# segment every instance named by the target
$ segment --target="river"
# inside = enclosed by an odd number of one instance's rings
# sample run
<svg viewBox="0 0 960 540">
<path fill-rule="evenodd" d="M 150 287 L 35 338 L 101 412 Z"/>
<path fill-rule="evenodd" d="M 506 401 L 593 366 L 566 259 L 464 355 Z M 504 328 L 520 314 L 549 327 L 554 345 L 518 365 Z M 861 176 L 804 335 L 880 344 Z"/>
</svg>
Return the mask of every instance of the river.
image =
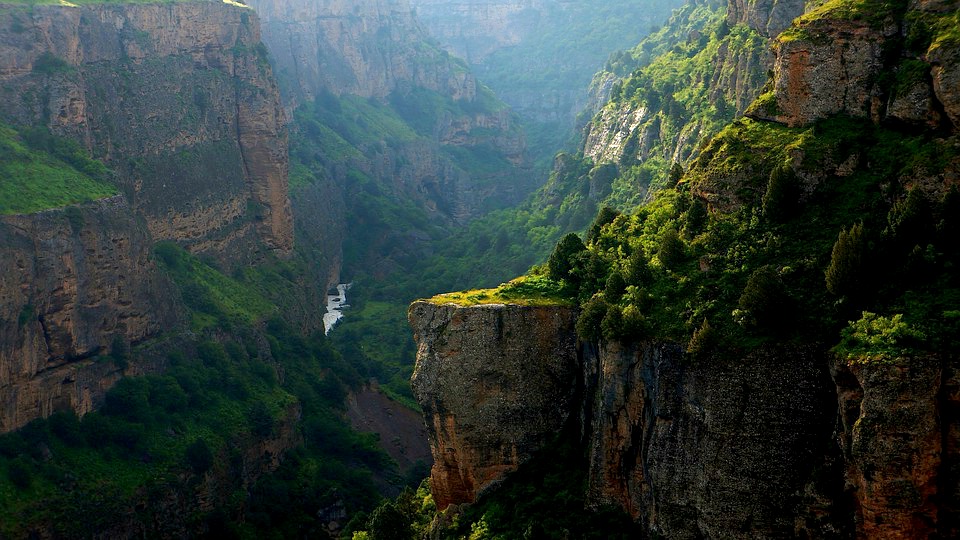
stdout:
<svg viewBox="0 0 960 540">
<path fill-rule="evenodd" d="M 323 317 L 324 328 L 326 335 L 338 323 L 343 316 L 343 309 L 349 307 L 347 303 L 346 294 L 352 284 L 338 284 L 336 288 L 336 294 L 328 294 L 327 297 L 326 311 Z"/>
</svg>

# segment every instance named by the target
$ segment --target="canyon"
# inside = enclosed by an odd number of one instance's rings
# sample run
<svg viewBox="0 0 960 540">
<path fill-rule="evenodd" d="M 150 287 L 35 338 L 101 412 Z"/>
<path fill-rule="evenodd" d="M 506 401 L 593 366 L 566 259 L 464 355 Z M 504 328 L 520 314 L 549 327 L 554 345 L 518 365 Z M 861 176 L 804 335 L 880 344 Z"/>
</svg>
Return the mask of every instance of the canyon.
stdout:
<svg viewBox="0 0 960 540">
<path fill-rule="evenodd" d="M 958 534 L 956 351 L 910 353 L 882 363 L 851 353 L 843 358 L 829 344 L 811 340 L 766 339 L 760 345 L 700 349 L 697 327 L 689 341 L 651 333 L 640 318 L 636 337 L 616 338 L 605 317 L 602 336 L 584 338 L 580 326 L 594 304 L 612 303 L 609 283 L 579 308 L 513 305 L 509 302 L 465 306 L 451 303 L 442 296 L 414 303 L 407 314 L 419 348 L 413 387 L 426 416 L 435 463 L 431 478 L 436 503 L 456 513 L 473 505 L 496 504 L 498 488 L 533 462 L 539 467 L 567 437 L 584 456 L 588 508 L 619 507 L 651 536 L 674 538 L 913 538 L 952 537 Z M 952 87 L 943 83 L 956 70 L 956 43 L 934 32 L 918 45 L 900 40 L 918 20 L 935 21 L 953 11 L 941 4 L 914 2 L 869 16 L 851 16 L 832 3 L 819 10 L 795 2 L 747 3 L 730 1 L 725 19 L 774 42 L 771 56 L 758 47 L 719 58 L 711 75 L 713 93 L 723 93 L 745 115 L 697 154 L 677 152 L 677 138 L 665 141 L 675 163 L 689 158 L 690 169 L 679 185 L 714 216 L 732 216 L 758 205 L 770 168 L 740 155 L 758 147 L 764 130 L 793 137 L 837 115 L 889 129 L 934 133 L 956 144 Z M 816 155 L 799 143 L 784 150 L 787 166 L 796 173 L 798 201 L 814 200 L 824 185 L 842 181 L 865 167 L 857 150 L 841 146 Z M 626 140 L 661 112 L 614 101 L 598 114 L 587 134 L 586 152 L 599 162 L 621 162 Z M 896 180 L 936 200 L 958 183 L 956 154 L 950 154 L 939 169 L 905 169 Z M 744 84 L 723 75 L 725 58 L 742 67 L 726 73 L 772 72 L 770 85 Z M 692 274 L 715 275 L 709 255 L 700 257 Z M 631 244 L 611 245 L 607 236 L 594 249 L 637 249 Z M 902 74 L 894 88 L 882 73 Z M 512 397 L 517 387 L 525 389 L 519 404 Z M 500 441 L 503 424 L 513 435 Z M 918 76 L 902 75 L 916 65 Z M 629 223 L 611 216 L 613 226 Z M 638 298 L 640 288 L 624 297 Z"/>
</svg>

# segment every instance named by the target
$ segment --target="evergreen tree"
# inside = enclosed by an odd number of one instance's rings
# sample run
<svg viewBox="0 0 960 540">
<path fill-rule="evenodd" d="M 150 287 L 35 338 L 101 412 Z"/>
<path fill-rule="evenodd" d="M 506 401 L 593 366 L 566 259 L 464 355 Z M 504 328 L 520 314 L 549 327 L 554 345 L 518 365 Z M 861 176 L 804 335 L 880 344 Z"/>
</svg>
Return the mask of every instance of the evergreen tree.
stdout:
<svg viewBox="0 0 960 540">
<path fill-rule="evenodd" d="M 684 172 L 685 172 L 682 166 L 677 162 L 675 162 L 672 167 L 668 177 L 667 187 L 675 187 L 683 176 Z"/>
<path fill-rule="evenodd" d="M 785 293 L 783 284 L 777 271 L 773 266 L 766 265 L 757 269 L 751 275 L 738 302 L 740 309 L 748 314 L 751 325 L 768 330 L 775 330 L 786 326 L 787 318 L 789 311 L 790 299 Z"/>
<path fill-rule="evenodd" d="M 604 295 L 607 301 L 611 303 L 619 302 L 625 291 L 627 285 L 622 275 L 619 271 L 615 270 L 610 273 L 607 279 L 604 291 Z"/>
<path fill-rule="evenodd" d="M 618 211 L 608 206 L 603 206 L 597 215 L 587 233 L 587 242 L 590 243 L 594 242 L 599 236 L 603 226 L 613 222 L 621 214 Z"/>
<path fill-rule="evenodd" d="M 684 216 L 684 235 L 688 238 L 692 238 L 701 233 L 706 225 L 708 218 L 708 214 L 706 204 L 698 198 L 694 198 Z"/>
<path fill-rule="evenodd" d="M 859 292 L 862 279 L 865 244 L 863 224 L 855 224 L 848 230 L 841 230 L 832 249 L 831 260 L 825 274 L 826 288 L 833 294 L 839 296 L 853 296 Z"/>
<path fill-rule="evenodd" d="M 800 192 L 799 182 L 795 172 L 790 166 L 785 164 L 773 169 L 768 180 L 767 188 L 762 200 L 763 215 L 770 220 L 781 223 L 791 218 L 797 209 Z"/>
<path fill-rule="evenodd" d="M 663 232 L 660 239 L 660 244 L 658 254 L 658 258 L 664 267 L 672 270 L 677 268 L 682 262 L 685 256 L 685 250 L 684 245 L 675 228 L 670 227 Z"/>
<path fill-rule="evenodd" d="M 642 247 L 638 246 L 631 254 L 627 262 L 625 279 L 628 285 L 642 286 L 650 281 L 652 275 L 649 266 L 646 254 Z"/>
<path fill-rule="evenodd" d="M 586 247 L 581 239 L 574 233 L 569 233 L 560 240 L 548 260 L 548 265 L 549 277 L 555 280 L 568 279 L 570 272 L 573 267 L 574 256 L 586 251 Z"/>
</svg>

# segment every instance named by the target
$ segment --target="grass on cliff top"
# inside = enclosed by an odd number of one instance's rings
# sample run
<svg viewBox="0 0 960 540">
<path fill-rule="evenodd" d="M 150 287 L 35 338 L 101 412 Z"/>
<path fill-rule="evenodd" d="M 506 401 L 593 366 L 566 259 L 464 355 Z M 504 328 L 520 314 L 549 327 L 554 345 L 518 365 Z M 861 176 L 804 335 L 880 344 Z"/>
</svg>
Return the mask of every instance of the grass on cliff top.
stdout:
<svg viewBox="0 0 960 540">
<path fill-rule="evenodd" d="M 797 18 L 792 26 L 780 34 L 777 41 L 784 42 L 797 40 L 817 39 L 808 32 L 808 28 L 811 23 L 824 20 L 851 21 L 861 21 L 873 28 L 880 28 L 886 21 L 903 13 L 906 8 L 906 2 L 886 0 L 826 0 L 815 4 L 814 8 Z"/>
<path fill-rule="evenodd" d="M 89 159 L 75 142 L 53 136 L 43 130 L 30 128 L 19 130 L 0 124 L 0 214 L 13 214 L 30 213 L 105 198 L 117 194 L 117 189 L 107 181 L 107 171 L 102 163 Z"/>
<path fill-rule="evenodd" d="M 529 306 L 551 306 L 574 305 L 574 301 L 562 282 L 555 281 L 541 275 L 529 275 L 520 277 L 490 289 L 480 289 L 440 294 L 426 300 L 435 304 L 455 304 L 461 306 L 467 306 L 497 304 L 503 304 Z"/>
</svg>

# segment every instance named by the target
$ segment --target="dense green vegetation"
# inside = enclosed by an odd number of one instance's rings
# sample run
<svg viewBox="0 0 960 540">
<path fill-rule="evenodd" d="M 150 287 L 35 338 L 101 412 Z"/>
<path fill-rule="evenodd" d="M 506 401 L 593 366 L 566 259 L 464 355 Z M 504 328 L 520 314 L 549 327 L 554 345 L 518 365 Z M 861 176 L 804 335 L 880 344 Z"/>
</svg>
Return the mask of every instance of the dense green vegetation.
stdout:
<svg viewBox="0 0 960 540">
<path fill-rule="evenodd" d="M 110 182 L 110 173 L 101 162 L 90 159 L 75 141 L 52 135 L 43 128 L 26 128 L 16 129 L 0 124 L 0 210 L 0 214 L 28 213 L 96 200 L 118 194 L 117 188 Z"/>
<path fill-rule="evenodd" d="M 561 272 L 566 282 L 577 285 L 584 310 L 579 328 L 588 339 L 641 340 L 652 335 L 685 343 L 708 324 L 724 349 L 736 355 L 768 341 L 838 342 L 843 332 L 842 352 L 854 361 L 892 360 L 956 348 L 956 310 L 960 289 L 954 272 L 959 248 L 950 233 L 955 226 L 956 189 L 941 195 L 903 186 L 904 179 L 936 175 L 957 154 L 950 142 L 878 128 L 861 120 L 836 118 L 802 129 L 744 120 L 736 122 L 713 140 L 677 187 L 664 190 L 636 212 L 610 218 Z M 799 190 L 787 190 L 778 197 L 791 197 L 792 213 L 763 211 L 772 203 L 771 189 L 782 189 L 783 178 L 817 174 L 861 151 L 858 169 L 843 177 L 827 175 L 810 196 L 801 199 Z M 696 192 L 718 190 L 712 198 L 733 205 L 728 211 L 704 212 Z M 803 163 L 790 161 L 787 155 L 804 155 Z M 729 181 L 744 173 L 743 184 Z"/>
<path fill-rule="evenodd" d="M 164 506 L 178 499 L 193 507 L 197 497 L 212 496 L 216 508 L 185 517 L 186 530 L 218 537 L 286 538 L 320 530 L 319 509 L 341 503 L 350 512 L 369 510 L 378 502 L 384 481 L 402 483 L 395 465 L 380 449 L 375 437 L 351 431 L 343 415 L 346 392 L 365 383 L 367 378 L 330 345 L 321 332 L 303 335 L 278 316 L 283 304 L 272 299 L 289 295 L 298 264 L 276 262 L 238 271 L 232 278 L 173 244 L 161 243 L 156 247 L 157 258 L 179 288 L 197 334 L 168 336 L 166 345 L 133 348 L 117 339 L 107 354 L 91 360 L 121 371 L 142 363 L 161 362 L 170 365 L 163 375 L 122 378 L 107 395 L 104 407 L 79 419 L 71 412 L 59 413 L 0 438 L 0 536 L 19 536 L 40 524 L 54 524 L 56 533 L 68 537 L 86 536 L 123 522 L 150 524 L 170 510 Z M 256 464 L 244 462 L 244 453 L 264 440 L 276 439 L 289 448 L 279 469 L 249 486 L 241 482 Z M 235 518 L 242 511 L 246 517 L 240 525 Z"/>
<path fill-rule="evenodd" d="M 406 305 L 415 298 L 431 297 L 439 291 L 457 291 L 481 288 L 494 288 L 544 261 L 564 234 L 586 230 L 597 211 L 607 205 L 630 212 L 645 200 L 649 189 L 675 183 L 683 169 L 670 163 L 671 143 L 662 143 L 643 162 L 635 159 L 597 165 L 583 155 L 562 153 L 556 157 L 547 181 L 538 191 L 517 207 L 493 211 L 452 233 L 431 229 L 428 223 L 417 223 L 429 239 L 430 251 L 424 256 L 416 256 L 422 246 L 381 233 L 395 220 L 391 204 L 367 199 L 358 227 L 360 246 L 378 246 L 379 256 L 387 258 L 390 247 L 402 246 L 407 257 L 388 257 L 397 265 L 385 268 L 382 260 L 361 266 L 366 272 L 348 272 L 357 283 L 356 294 L 374 301 L 394 304 L 395 308 L 379 310 L 383 320 L 374 324 L 371 313 L 364 313 L 363 331 L 351 334 L 364 350 L 377 350 L 379 343 L 406 343 L 383 352 L 377 359 L 393 367 L 396 374 L 409 374 L 413 364 L 413 346 L 406 323 Z M 607 72 L 626 79 L 617 85 L 616 102 L 612 107 L 635 107 L 653 97 L 641 88 L 655 79 L 659 102 L 647 104 L 659 110 L 658 117 L 668 141 L 689 122 L 702 122 L 705 136 L 733 117 L 734 107 L 717 108 L 706 86 L 715 56 L 721 45 L 736 54 L 759 54 L 764 45 L 756 35 L 742 28 L 726 29 L 721 4 L 707 3 L 680 8 L 667 26 L 644 39 L 635 49 L 613 55 L 607 65 Z M 352 327 L 351 314 L 333 336 Z M 654 62 L 659 55 L 669 55 L 676 69 L 662 61 Z"/>
</svg>

